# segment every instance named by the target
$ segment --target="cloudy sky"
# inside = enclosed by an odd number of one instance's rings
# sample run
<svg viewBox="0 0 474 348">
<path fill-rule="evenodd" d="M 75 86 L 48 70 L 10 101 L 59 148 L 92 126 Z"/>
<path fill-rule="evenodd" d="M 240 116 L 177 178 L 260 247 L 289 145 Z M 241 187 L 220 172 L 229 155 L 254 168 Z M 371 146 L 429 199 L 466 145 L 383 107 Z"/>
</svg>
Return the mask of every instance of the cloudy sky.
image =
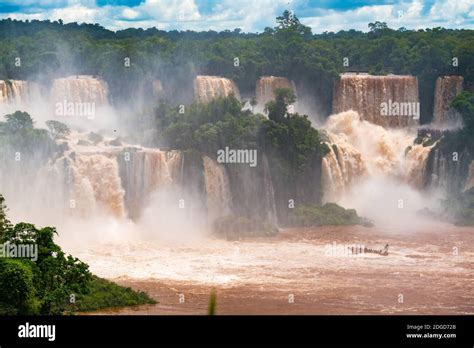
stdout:
<svg viewBox="0 0 474 348">
<path fill-rule="evenodd" d="M 156 27 L 162 29 L 220 30 L 240 28 L 247 32 L 260 32 L 266 27 L 275 27 L 275 18 L 286 9 L 293 10 L 303 23 L 311 27 L 314 33 L 347 29 L 367 30 L 367 24 L 376 20 L 387 22 L 391 28 L 405 27 L 411 29 L 425 28 L 429 27 L 464 28 L 474 29 L 474 0 L 409 0 L 405 1 L 341 0 L 0 0 L 0 18 L 62 20 L 66 22 L 77 22 L 98 23 L 107 28 L 117 30 L 132 27 Z"/>
</svg>

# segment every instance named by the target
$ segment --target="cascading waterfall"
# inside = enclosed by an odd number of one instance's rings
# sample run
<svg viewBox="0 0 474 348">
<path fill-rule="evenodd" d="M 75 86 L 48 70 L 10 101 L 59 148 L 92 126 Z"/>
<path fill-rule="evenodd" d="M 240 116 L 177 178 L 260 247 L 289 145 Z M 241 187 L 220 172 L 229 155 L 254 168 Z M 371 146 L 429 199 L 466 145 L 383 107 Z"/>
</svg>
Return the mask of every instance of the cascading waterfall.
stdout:
<svg viewBox="0 0 474 348">
<path fill-rule="evenodd" d="M 450 124 L 456 126 L 462 124 L 462 118 L 460 114 L 452 108 L 450 106 L 453 99 L 462 92 L 464 79 L 462 76 L 442 76 L 437 78 L 435 87 L 434 106 L 433 122 L 435 126 L 449 125 Z"/>
<path fill-rule="evenodd" d="M 224 97 L 228 96 L 232 93 L 238 99 L 240 99 L 240 93 L 238 88 L 234 81 L 229 79 L 217 76 L 205 76 L 201 75 L 197 76 L 194 82 L 194 86 L 195 96 L 197 100 L 204 102 L 208 102 L 215 98 L 220 97 Z"/>
<path fill-rule="evenodd" d="M 77 75 L 64 78 L 55 79 L 51 88 L 51 100 L 54 104 L 59 103 L 70 102 L 95 103 L 96 107 L 107 105 L 108 103 L 108 87 L 105 81 L 88 75 Z"/>
<path fill-rule="evenodd" d="M 207 201 L 208 215 L 211 219 L 229 214 L 232 200 L 229 179 L 225 167 L 221 164 L 219 164 L 207 156 L 203 156 L 204 175 L 207 197 Z"/>
<path fill-rule="evenodd" d="M 372 123 L 386 127 L 405 127 L 419 124 L 419 106 L 418 81 L 416 77 L 412 76 L 391 75 L 385 76 L 376 76 L 365 74 L 342 74 L 340 78 L 334 85 L 333 110 L 335 114 L 350 110 L 357 111 L 362 118 Z M 389 113 L 384 116 L 383 102 L 387 106 Z"/>
<path fill-rule="evenodd" d="M 0 80 L 0 103 L 21 104 L 30 102 L 36 86 L 34 83 L 28 81 L 14 80 L 5 80 L 7 81 Z"/>
<path fill-rule="evenodd" d="M 389 176 L 410 184 L 421 189 L 426 163 L 431 146 L 414 145 L 413 142 L 417 134 L 410 130 L 402 129 L 386 129 L 382 127 L 361 119 L 356 111 L 347 111 L 332 116 L 328 119 L 324 128 L 329 139 L 328 144 L 331 152 L 323 158 L 322 169 L 322 182 L 324 193 L 323 201 L 338 201 L 344 194 L 349 193 L 352 186 L 363 178 L 374 176 Z"/>
<path fill-rule="evenodd" d="M 266 220 L 274 226 L 278 226 L 278 219 L 275 198 L 275 193 L 273 183 L 271 176 L 268 160 L 264 153 L 262 157 L 263 169 L 264 197 L 264 205 L 266 212 Z"/>
<path fill-rule="evenodd" d="M 81 217 L 93 216 L 97 209 L 103 209 L 110 215 L 120 218 L 125 217 L 124 196 L 125 193 L 121 184 L 117 159 L 103 154 L 83 155 L 77 154 L 72 168 L 74 177 L 74 190 L 73 199 Z"/>
<path fill-rule="evenodd" d="M 138 218 L 151 193 L 160 188 L 179 184 L 181 178 L 182 154 L 178 151 L 162 151 L 157 149 L 131 148 L 124 147 L 118 156 L 120 169 L 120 175 L 125 191 L 125 205 L 130 217 L 134 219 Z"/>
</svg>

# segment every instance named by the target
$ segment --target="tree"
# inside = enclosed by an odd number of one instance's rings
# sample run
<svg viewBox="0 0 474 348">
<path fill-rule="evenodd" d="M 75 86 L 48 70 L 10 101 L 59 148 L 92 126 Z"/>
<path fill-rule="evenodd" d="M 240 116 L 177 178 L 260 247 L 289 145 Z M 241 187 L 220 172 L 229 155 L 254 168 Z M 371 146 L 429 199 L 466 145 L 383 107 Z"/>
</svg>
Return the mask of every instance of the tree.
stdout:
<svg viewBox="0 0 474 348">
<path fill-rule="evenodd" d="M 5 126 L 5 130 L 12 132 L 16 132 L 20 130 L 28 130 L 34 128 L 34 123 L 30 115 L 26 112 L 17 111 L 12 114 L 5 115 L 6 122 Z"/>
<path fill-rule="evenodd" d="M 471 137 L 474 137 L 474 94 L 467 91 L 464 91 L 453 100 L 452 105 L 457 111 L 461 113 L 467 131 Z"/>
<path fill-rule="evenodd" d="M 384 30 L 388 28 L 388 26 L 386 22 L 381 22 L 377 21 L 373 23 L 369 23 L 368 25 L 370 32 L 376 32 L 382 30 Z"/>
<path fill-rule="evenodd" d="M 276 122 L 280 122 L 284 120 L 288 115 L 288 106 L 296 101 L 296 97 L 294 91 L 290 89 L 286 88 L 279 88 L 274 91 L 275 99 L 267 103 L 265 107 L 268 114 L 269 119 Z"/>
<path fill-rule="evenodd" d="M 7 218 L 6 214 L 8 210 L 7 206 L 6 206 L 4 197 L 0 193 L 0 242 L 1 240 L 3 235 L 7 229 L 11 228 L 11 224 L 9 220 Z"/>
<path fill-rule="evenodd" d="M 61 122 L 53 120 L 48 120 L 47 122 L 46 120 L 46 125 L 48 128 L 51 134 L 54 139 L 61 139 L 70 134 L 70 130 L 68 126 L 65 124 Z"/>
<path fill-rule="evenodd" d="M 288 31 L 296 33 L 304 36 L 311 35 L 311 29 L 301 24 L 297 16 L 291 11 L 285 10 L 282 15 L 276 18 L 278 26 L 275 29 L 278 31 Z"/>
</svg>

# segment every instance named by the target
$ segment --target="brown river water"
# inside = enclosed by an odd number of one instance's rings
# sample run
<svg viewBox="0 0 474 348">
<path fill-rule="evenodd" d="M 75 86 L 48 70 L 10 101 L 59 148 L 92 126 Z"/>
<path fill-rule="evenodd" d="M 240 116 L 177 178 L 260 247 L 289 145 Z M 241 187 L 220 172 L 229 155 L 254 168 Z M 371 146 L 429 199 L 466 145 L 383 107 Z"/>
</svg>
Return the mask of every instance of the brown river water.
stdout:
<svg viewBox="0 0 474 348">
<path fill-rule="evenodd" d="M 368 228 L 360 226 L 285 229 L 275 238 L 255 238 L 236 241 L 205 239 L 184 244 L 153 242 L 108 243 L 92 246 L 87 250 L 75 251 L 75 255 L 91 266 L 91 271 L 100 276 L 148 293 L 156 300 L 158 304 L 106 310 L 97 314 L 206 314 L 210 293 L 214 290 L 217 295 L 217 314 L 474 314 L 474 229 L 434 223 L 429 226 L 413 228 Z M 347 248 L 351 246 L 381 249 L 389 243 L 389 256 L 370 253 L 352 255 Z"/>
</svg>

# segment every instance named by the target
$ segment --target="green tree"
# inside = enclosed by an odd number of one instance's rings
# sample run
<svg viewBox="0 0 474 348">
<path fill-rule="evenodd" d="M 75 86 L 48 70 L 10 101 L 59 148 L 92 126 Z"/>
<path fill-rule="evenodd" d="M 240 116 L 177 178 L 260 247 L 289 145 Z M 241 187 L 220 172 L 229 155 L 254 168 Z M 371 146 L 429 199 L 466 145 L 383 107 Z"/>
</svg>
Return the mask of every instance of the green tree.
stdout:
<svg viewBox="0 0 474 348">
<path fill-rule="evenodd" d="M 16 132 L 20 130 L 26 130 L 33 129 L 33 121 L 30 115 L 26 112 L 17 111 L 12 114 L 5 115 L 6 122 L 4 126 L 4 131 L 11 132 Z"/>
<path fill-rule="evenodd" d="M 48 128 L 51 134 L 54 139 L 60 139 L 70 134 L 70 130 L 68 126 L 65 124 L 61 122 L 54 120 L 48 120 L 47 122 L 46 120 L 46 125 Z"/>
<path fill-rule="evenodd" d="M 296 97 L 294 91 L 290 89 L 286 88 L 279 88 L 274 91 L 275 99 L 268 102 L 265 107 L 268 114 L 269 119 L 276 122 L 280 122 L 284 119 L 288 117 L 288 109 L 289 105 L 294 103 L 296 101 Z"/>
<path fill-rule="evenodd" d="M 2 194 L 0 194 L 0 242 L 2 239 L 2 237 L 7 229 L 11 228 L 11 224 L 6 215 L 8 209 L 5 203 L 5 200 Z"/>
</svg>

